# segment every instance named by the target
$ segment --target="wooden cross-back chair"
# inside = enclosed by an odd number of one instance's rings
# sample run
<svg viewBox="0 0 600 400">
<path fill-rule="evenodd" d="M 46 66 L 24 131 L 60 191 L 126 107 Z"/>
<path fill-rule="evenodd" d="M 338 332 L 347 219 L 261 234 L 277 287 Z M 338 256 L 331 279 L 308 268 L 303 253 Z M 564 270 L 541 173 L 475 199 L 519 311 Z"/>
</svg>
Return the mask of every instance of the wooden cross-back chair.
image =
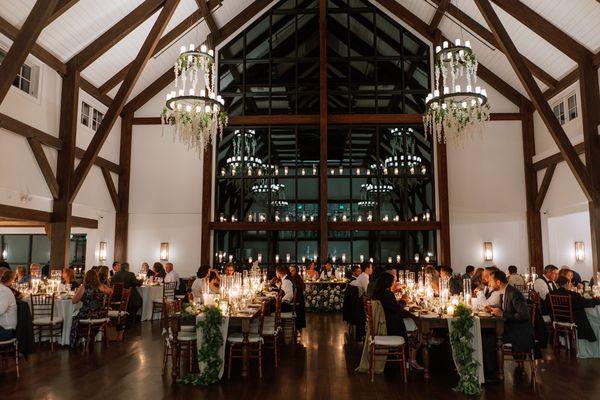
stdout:
<svg viewBox="0 0 600 400">
<path fill-rule="evenodd" d="M 513 347 L 511 343 L 505 343 L 502 347 L 503 365 L 505 360 L 511 359 L 515 362 L 521 367 L 525 361 L 529 361 L 531 370 L 531 381 L 534 382 L 535 381 L 536 373 L 535 350 L 535 346 L 528 352 L 517 352 L 513 351 Z M 537 313 L 537 305 L 533 302 L 527 304 L 528 305 L 530 316 L 530 320 L 532 324 L 535 324 L 535 320 Z"/>
<path fill-rule="evenodd" d="M 104 346 L 108 346 L 108 340 L 107 329 L 110 319 L 108 315 L 110 304 L 111 295 L 100 292 L 91 294 L 90 304 L 99 304 L 100 306 L 94 309 L 90 309 L 87 318 L 79 319 L 76 338 L 84 338 L 84 351 L 91 349 L 90 343 L 94 343 L 96 336 L 100 333 L 102 333 L 102 339 Z"/>
<path fill-rule="evenodd" d="M 564 337 L 567 343 L 571 342 L 571 346 L 576 352 L 577 346 L 577 326 L 575 322 L 572 310 L 571 296 L 558 295 L 550 293 L 548 294 L 551 308 L 552 323 L 553 329 L 553 350 L 558 351 L 560 346 L 559 337 Z"/>
<path fill-rule="evenodd" d="M 34 330 L 34 335 L 37 330 L 38 338 L 38 342 L 42 343 L 42 339 L 46 330 L 50 340 L 52 353 L 54 350 L 55 342 L 55 338 L 61 335 L 63 323 L 63 319 L 54 315 L 55 313 L 55 294 L 31 294 L 30 297 L 32 317 L 32 321 Z"/>
<path fill-rule="evenodd" d="M 153 300 L 152 316 L 152 320 L 154 320 L 154 317 L 157 313 L 162 316 L 163 308 L 163 302 L 170 302 L 175 300 L 175 293 L 179 282 L 168 282 L 163 284 L 162 288 L 163 290 L 162 297 L 159 299 Z"/>
<path fill-rule="evenodd" d="M 247 337 L 247 342 L 244 344 L 244 335 L 241 333 L 233 333 L 228 336 L 227 343 L 229 348 L 228 369 L 228 379 L 231 379 L 231 374 L 232 362 L 234 358 L 243 358 L 244 347 L 245 345 L 249 360 L 250 359 L 257 359 L 259 368 L 259 378 L 262 378 L 263 371 L 262 369 L 263 337 L 263 331 L 265 311 L 265 303 L 263 302 L 260 308 L 257 316 L 259 320 L 257 329 L 257 333 L 249 333 Z"/>
</svg>

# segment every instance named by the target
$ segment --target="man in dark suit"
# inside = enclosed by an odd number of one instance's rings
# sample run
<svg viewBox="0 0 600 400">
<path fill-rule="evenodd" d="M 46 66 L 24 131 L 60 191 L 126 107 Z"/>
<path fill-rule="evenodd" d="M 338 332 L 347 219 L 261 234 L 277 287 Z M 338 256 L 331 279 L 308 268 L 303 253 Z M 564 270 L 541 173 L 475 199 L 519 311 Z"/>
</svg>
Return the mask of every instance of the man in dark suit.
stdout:
<svg viewBox="0 0 600 400">
<path fill-rule="evenodd" d="M 534 332 L 530 314 L 526 300 L 521 292 L 511 285 L 508 285 L 508 280 L 504 271 L 493 271 L 490 276 L 492 283 L 492 288 L 502 294 L 501 297 L 500 307 L 489 307 L 488 309 L 493 315 L 503 317 L 505 321 L 503 343 L 511 343 L 513 352 L 528 352 L 534 347 Z"/>
<path fill-rule="evenodd" d="M 136 288 L 142 285 L 142 281 L 138 280 L 135 274 L 129 271 L 129 263 L 122 263 L 120 266 L 120 270 L 114 274 L 111 280 L 111 283 L 119 283 L 123 284 L 123 288 L 126 289 L 132 288 L 128 304 L 129 320 L 134 321 L 139 309 L 142 305 L 142 299 Z M 115 296 L 120 300 L 120 295 Z"/>
<path fill-rule="evenodd" d="M 577 326 L 577 333 L 578 339 L 584 339 L 593 342 L 597 341 L 597 338 L 591 326 L 584 308 L 590 308 L 594 307 L 600 303 L 600 300 L 594 299 L 584 299 L 579 293 L 568 290 L 567 287 L 569 282 L 567 278 L 563 276 L 556 278 L 555 283 L 559 288 L 551 292 L 547 298 L 548 307 L 550 308 L 550 296 L 554 295 L 569 296 L 571 299 L 571 307 L 574 321 Z"/>
</svg>

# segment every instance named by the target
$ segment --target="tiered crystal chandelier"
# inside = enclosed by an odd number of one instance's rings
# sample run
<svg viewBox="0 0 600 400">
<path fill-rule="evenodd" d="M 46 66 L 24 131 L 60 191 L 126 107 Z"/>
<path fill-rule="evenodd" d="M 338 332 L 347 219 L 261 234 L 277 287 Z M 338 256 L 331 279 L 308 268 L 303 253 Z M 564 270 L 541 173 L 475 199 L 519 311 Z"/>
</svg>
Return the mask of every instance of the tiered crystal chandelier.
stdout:
<svg viewBox="0 0 600 400">
<path fill-rule="evenodd" d="M 212 141 L 216 140 L 217 132 L 222 135 L 223 128 L 227 125 L 227 114 L 223 111 L 224 101 L 216 92 L 216 73 L 213 50 L 208 50 L 204 44 L 198 48 L 192 44 L 187 48 L 183 46 L 174 66 L 175 77 L 174 90 L 166 95 L 166 105 L 161 114 L 162 125 L 171 125 L 175 130 L 175 136 L 190 148 L 201 153 Z"/>
<path fill-rule="evenodd" d="M 468 40 L 462 46 L 460 39 L 456 39 L 455 44 L 444 41 L 442 46 L 436 46 L 435 61 L 435 90 L 426 97 L 426 109 L 424 117 L 425 132 L 430 134 L 440 142 L 445 142 L 449 139 L 456 143 L 463 144 L 475 131 L 482 131 L 484 122 L 489 121 L 489 108 L 486 90 L 476 86 L 478 63 Z"/>
</svg>

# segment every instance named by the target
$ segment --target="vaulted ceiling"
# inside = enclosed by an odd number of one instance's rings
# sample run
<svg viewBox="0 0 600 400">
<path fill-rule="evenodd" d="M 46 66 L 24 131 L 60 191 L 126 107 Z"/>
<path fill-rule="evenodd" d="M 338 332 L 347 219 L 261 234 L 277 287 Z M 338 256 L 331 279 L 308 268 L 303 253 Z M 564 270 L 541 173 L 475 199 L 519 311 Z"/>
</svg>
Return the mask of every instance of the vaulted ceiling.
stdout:
<svg viewBox="0 0 600 400">
<path fill-rule="evenodd" d="M 126 20 L 117 36 L 115 44 L 94 60 L 82 72 L 82 76 L 113 98 L 119 86 L 118 75 L 135 57 L 159 12 L 161 0 L 63 0 L 62 3 L 75 3 L 47 26 L 38 39 L 36 43 L 64 63 L 78 55 L 90 53 L 95 41 L 133 11 L 149 17 L 137 25 Z M 558 28 L 591 54 L 597 55 L 600 49 L 600 2 L 596 0 L 494 0 L 494 7 L 506 29 L 513 39 L 519 51 L 539 70 L 537 76 L 545 76 L 544 83 L 536 77 L 542 90 L 548 89 L 549 85 L 563 78 L 576 68 L 576 62 L 535 31 L 535 21 L 531 21 L 531 28 L 504 10 L 499 4 L 510 4 L 525 5 L 551 24 Z M 481 63 L 510 85 L 525 95 L 525 91 L 503 53 L 494 46 L 493 39 L 485 22 L 473 0 L 444 0 L 388 0 L 379 2 L 385 5 L 395 1 L 428 25 L 432 21 L 440 3 L 447 9 L 437 24 L 445 37 L 470 40 Z M 198 4 L 203 0 L 182 0 L 163 35 L 164 40 L 145 68 L 130 97 L 133 98 L 170 70 L 181 45 L 203 42 L 211 31 Z M 7 23 L 16 28 L 21 28 L 36 0 L 0 0 L 0 26 Z M 210 0 L 208 5 L 217 28 L 222 28 L 251 4 L 251 0 Z M 0 43 L 11 45 L 10 38 L 0 33 Z M 264 0 L 254 0 L 266 4 Z"/>
</svg>

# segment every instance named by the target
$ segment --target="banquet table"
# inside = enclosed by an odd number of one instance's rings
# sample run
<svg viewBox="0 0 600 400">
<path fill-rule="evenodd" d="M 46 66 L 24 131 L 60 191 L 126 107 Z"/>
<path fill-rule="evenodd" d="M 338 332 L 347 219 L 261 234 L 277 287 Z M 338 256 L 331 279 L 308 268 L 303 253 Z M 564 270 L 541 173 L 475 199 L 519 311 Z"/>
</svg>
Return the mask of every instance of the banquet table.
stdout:
<svg viewBox="0 0 600 400">
<path fill-rule="evenodd" d="M 138 291 L 142 299 L 141 317 L 141 321 L 146 321 L 152 319 L 153 301 L 157 300 L 162 298 L 163 290 L 163 285 L 144 285 L 136 288 Z"/>
<path fill-rule="evenodd" d="M 422 315 L 417 312 L 411 311 L 407 309 L 406 311 L 415 322 L 422 336 L 423 348 L 424 376 L 428 380 L 430 376 L 429 371 L 430 362 L 429 347 L 429 341 L 434 329 L 445 330 L 449 329 L 447 317 L 442 317 L 432 314 L 424 314 Z M 499 379 L 504 380 L 502 346 L 502 339 L 504 331 L 504 321 L 502 317 L 486 316 L 480 316 L 479 318 L 481 329 L 494 329 L 496 334 L 497 346 L 497 355 L 499 370 Z"/>
<path fill-rule="evenodd" d="M 342 310 L 344 295 L 347 283 L 346 281 L 329 280 L 331 281 L 319 280 L 315 281 L 305 280 L 305 307 L 306 311 L 336 312 Z"/>
<path fill-rule="evenodd" d="M 61 336 L 58 341 L 59 344 L 65 346 L 70 344 L 70 335 L 73 318 L 78 312 L 81 307 L 81 302 L 73 304 L 70 298 L 67 299 L 55 298 L 54 305 L 54 317 L 62 318 L 63 320 Z M 31 309 L 31 300 L 28 296 L 25 300 Z"/>
<path fill-rule="evenodd" d="M 588 319 L 597 339 L 594 343 L 584 339 L 577 339 L 577 358 L 600 358 L 600 305 L 595 307 L 585 309 Z"/>
</svg>

